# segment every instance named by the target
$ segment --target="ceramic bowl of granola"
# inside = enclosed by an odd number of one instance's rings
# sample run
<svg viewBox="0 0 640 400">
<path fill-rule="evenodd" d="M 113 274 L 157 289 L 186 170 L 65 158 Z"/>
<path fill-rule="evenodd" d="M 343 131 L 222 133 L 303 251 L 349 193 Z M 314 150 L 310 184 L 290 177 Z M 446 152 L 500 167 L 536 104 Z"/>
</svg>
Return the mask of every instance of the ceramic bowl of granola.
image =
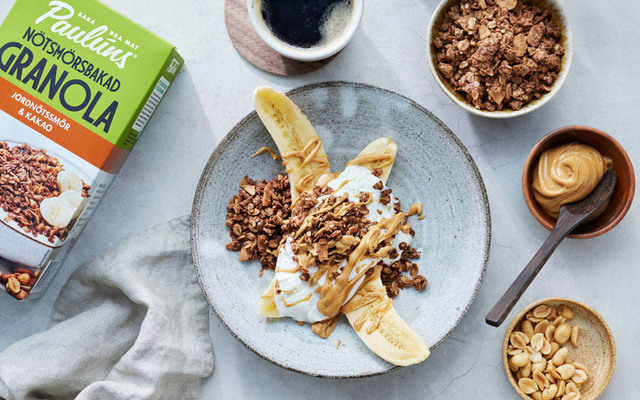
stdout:
<svg viewBox="0 0 640 400">
<path fill-rule="evenodd" d="M 434 11 L 427 32 L 427 55 L 430 69 L 438 85 L 454 102 L 472 114 L 492 118 L 509 118 L 526 114 L 544 105 L 559 91 L 569 72 L 573 54 L 573 36 L 567 16 L 559 1 L 553 0 L 443 0 Z"/>
<path fill-rule="evenodd" d="M 506 330 L 502 348 L 504 369 L 508 379 L 515 391 L 525 400 L 550 400 L 554 399 L 573 400 L 594 400 L 602 394 L 611 380 L 616 365 L 616 348 L 611 330 L 600 314 L 586 304 L 569 298 L 554 297 L 539 300 L 525 307 L 513 320 Z"/>
</svg>

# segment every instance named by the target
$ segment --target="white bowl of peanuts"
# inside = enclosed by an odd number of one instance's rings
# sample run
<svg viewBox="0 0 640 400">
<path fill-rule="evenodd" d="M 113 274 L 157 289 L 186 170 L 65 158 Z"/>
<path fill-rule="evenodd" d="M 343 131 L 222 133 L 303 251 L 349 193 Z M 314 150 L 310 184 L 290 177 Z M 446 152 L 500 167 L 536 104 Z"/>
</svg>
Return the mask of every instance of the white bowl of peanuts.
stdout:
<svg viewBox="0 0 640 400">
<path fill-rule="evenodd" d="M 598 398 L 609 384 L 615 368 L 616 350 L 612 333 L 603 318 L 592 308 L 578 301 L 566 298 L 554 297 L 539 300 L 525 307 L 513 320 L 507 329 L 503 343 L 503 365 L 508 379 L 517 393 L 525 400 L 590 400 Z"/>
</svg>

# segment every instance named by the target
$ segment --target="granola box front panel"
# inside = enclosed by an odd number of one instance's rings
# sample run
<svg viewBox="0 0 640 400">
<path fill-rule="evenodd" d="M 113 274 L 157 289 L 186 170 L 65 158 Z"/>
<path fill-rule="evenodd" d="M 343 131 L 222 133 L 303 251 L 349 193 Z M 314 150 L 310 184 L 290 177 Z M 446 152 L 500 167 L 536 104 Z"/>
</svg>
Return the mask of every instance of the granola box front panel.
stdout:
<svg viewBox="0 0 640 400">
<path fill-rule="evenodd" d="M 7 289 L 17 298 L 36 297 L 45 289 L 79 235 L 122 164 L 166 93 L 183 62 L 173 45 L 95 0 L 17 0 L 0 28 L 0 259 L 1 287 Z M 19 293 L 15 293 L 17 270 L 29 270 L 37 282 L 33 285 L 24 285 Z"/>
</svg>

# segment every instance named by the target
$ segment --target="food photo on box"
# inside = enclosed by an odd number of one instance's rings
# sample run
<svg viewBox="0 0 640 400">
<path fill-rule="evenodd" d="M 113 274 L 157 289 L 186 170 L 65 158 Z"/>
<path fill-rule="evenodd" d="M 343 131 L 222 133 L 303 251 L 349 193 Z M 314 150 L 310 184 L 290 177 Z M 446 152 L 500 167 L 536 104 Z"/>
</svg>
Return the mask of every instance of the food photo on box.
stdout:
<svg viewBox="0 0 640 400">
<path fill-rule="evenodd" d="M 640 60 L 632 27 L 640 7 L 633 2 L 600 3 L 559 0 L 428 0 L 417 2 L 346 0 L 240 0 L 175 2 L 168 0 L 0 0 L 0 399 L 239 399 L 280 398 L 592 400 L 640 398 L 633 361 L 640 356 L 632 307 L 637 300 L 639 214 L 634 204 L 638 90 L 633 68 Z"/>
</svg>

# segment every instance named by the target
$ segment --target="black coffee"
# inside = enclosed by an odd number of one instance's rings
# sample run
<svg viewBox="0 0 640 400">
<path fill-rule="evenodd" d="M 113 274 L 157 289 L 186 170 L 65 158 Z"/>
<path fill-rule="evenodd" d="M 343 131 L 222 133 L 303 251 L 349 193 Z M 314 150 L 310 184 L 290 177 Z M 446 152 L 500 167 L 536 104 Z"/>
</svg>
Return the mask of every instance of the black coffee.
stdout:
<svg viewBox="0 0 640 400">
<path fill-rule="evenodd" d="M 343 32 L 350 20 L 352 13 L 352 0 L 261 0 L 261 15 L 267 26 L 277 38 L 293 46 L 307 48 L 324 45 L 338 38 Z"/>
</svg>

